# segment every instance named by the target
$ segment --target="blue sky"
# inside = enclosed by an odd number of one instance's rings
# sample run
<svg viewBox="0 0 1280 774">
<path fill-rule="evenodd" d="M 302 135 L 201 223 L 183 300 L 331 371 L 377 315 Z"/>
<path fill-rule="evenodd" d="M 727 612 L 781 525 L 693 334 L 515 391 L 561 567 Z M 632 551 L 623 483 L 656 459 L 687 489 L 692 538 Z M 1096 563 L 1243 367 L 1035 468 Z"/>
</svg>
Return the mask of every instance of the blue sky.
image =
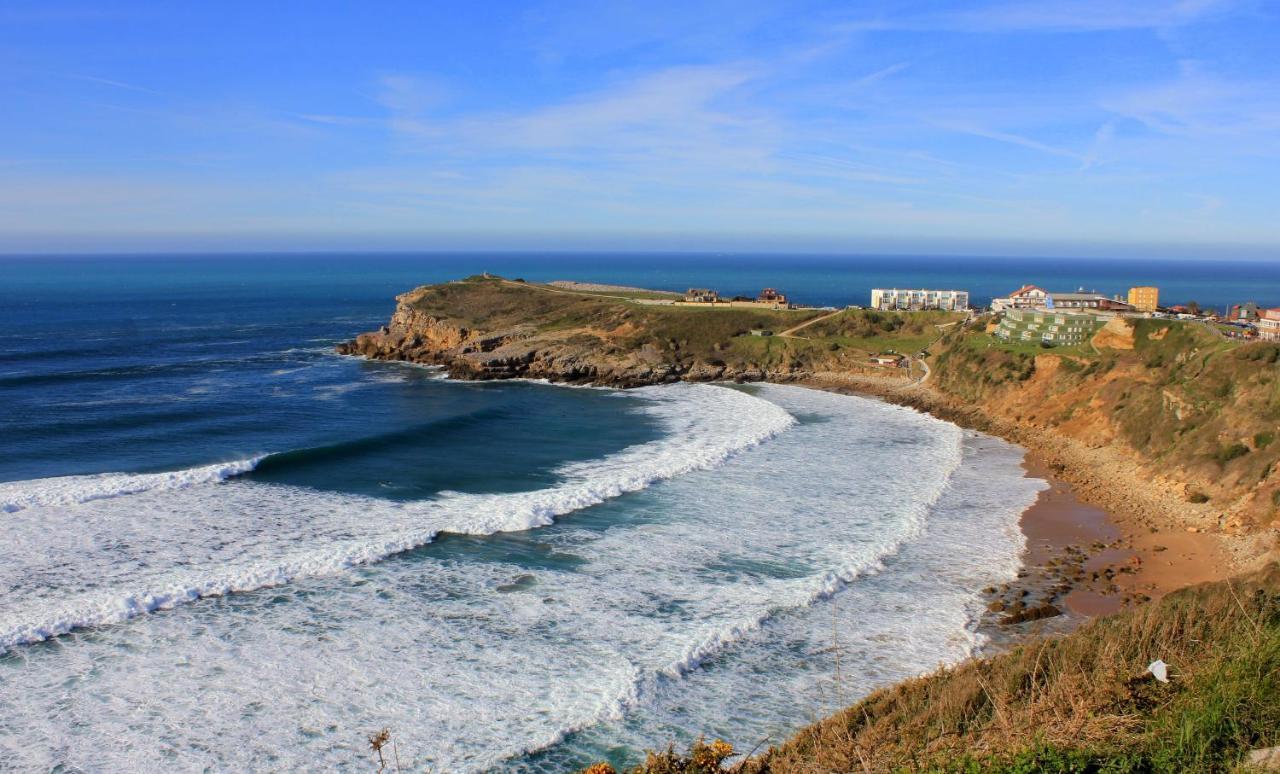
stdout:
<svg viewBox="0 0 1280 774">
<path fill-rule="evenodd" d="M 6 0 L 0 14 L 0 251 L 316 249 L 556 249 L 777 250 L 1280 257 L 1280 3 L 1202 0 L 1007 2 L 634 2 L 377 2 L 64 3 Z"/>
</svg>

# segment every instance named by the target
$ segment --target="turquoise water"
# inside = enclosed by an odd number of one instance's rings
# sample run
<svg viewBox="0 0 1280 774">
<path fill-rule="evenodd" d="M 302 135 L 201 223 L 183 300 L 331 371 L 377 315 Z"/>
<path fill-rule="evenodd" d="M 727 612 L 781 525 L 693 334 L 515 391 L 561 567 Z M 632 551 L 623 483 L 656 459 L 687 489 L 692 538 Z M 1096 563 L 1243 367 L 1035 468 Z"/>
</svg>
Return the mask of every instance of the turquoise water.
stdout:
<svg viewBox="0 0 1280 774">
<path fill-rule="evenodd" d="M 778 386 L 677 385 L 623 392 L 520 383 L 453 383 L 434 370 L 335 356 L 332 344 L 385 322 L 395 293 L 417 284 L 486 270 L 535 279 L 574 278 L 656 286 L 766 284 L 764 259 L 741 259 L 737 270 L 670 256 L 649 258 L 329 256 L 274 258 L 0 260 L 6 282 L 0 289 L 0 509 L 7 549 L 0 561 L 0 769 L 172 770 L 310 769 L 368 765 L 366 734 L 390 727 L 402 761 L 415 769 L 560 771 L 603 758 L 633 762 L 645 747 L 717 734 L 748 750 L 887 682 L 963 657 L 979 644 L 976 589 L 1014 574 L 1022 544 L 1015 521 L 1043 484 L 1022 475 L 1020 450 L 907 410 L 861 399 Z M 855 299 L 881 266 L 822 262 L 792 266 L 778 285 L 832 304 Z M 1255 278 L 1219 276 L 1211 287 L 1269 287 Z"/>
</svg>

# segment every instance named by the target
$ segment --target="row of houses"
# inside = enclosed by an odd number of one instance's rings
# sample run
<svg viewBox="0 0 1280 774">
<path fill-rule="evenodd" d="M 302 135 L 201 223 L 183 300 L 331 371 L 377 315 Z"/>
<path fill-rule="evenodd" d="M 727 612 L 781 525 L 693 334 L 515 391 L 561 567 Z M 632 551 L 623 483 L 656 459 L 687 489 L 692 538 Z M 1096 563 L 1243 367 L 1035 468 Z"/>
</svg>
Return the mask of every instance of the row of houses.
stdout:
<svg viewBox="0 0 1280 774">
<path fill-rule="evenodd" d="M 792 304 L 788 300 L 786 295 L 773 288 L 764 288 L 754 299 L 743 296 L 736 296 L 726 299 L 721 297 L 717 290 L 698 288 L 689 288 L 684 295 L 682 303 L 697 304 L 739 304 L 764 305 L 774 308 L 791 308 Z"/>
</svg>

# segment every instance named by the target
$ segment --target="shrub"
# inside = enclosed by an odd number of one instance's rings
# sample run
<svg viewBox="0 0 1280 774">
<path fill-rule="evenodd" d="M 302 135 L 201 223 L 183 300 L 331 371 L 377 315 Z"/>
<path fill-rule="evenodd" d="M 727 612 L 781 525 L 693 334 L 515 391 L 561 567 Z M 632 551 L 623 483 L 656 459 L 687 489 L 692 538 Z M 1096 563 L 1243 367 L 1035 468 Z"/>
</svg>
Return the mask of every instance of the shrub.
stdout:
<svg viewBox="0 0 1280 774">
<path fill-rule="evenodd" d="M 1225 464 L 1249 453 L 1248 447 L 1241 443 L 1237 442 L 1222 447 L 1215 453 L 1214 458 L 1221 464 Z"/>
</svg>

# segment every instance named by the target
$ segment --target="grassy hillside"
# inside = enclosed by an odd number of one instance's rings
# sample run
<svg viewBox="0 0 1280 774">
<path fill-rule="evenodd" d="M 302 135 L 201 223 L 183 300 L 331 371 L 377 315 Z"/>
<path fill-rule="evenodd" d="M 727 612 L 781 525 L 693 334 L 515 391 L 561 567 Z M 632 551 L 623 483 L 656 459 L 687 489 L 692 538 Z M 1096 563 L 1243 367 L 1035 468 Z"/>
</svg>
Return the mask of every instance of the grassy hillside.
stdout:
<svg viewBox="0 0 1280 774">
<path fill-rule="evenodd" d="M 1065 349 L 1045 349 L 1029 344 L 1005 344 L 987 333 L 985 321 L 948 335 L 938 348 L 931 385 L 941 392 L 981 406 L 995 415 L 1056 430 L 1092 446 L 1118 443 L 1131 449 L 1160 473 L 1192 483 L 1190 496 L 1203 496 L 1225 507 L 1244 497 L 1244 516 L 1257 528 L 1280 516 L 1279 444 L 1275 440 L 1280 423 L 1280 343 L 1231 343 L 1199 323 L 1144 319 L 1129 321 L 1127 332 L 1101 335 L 1091 344 Z"/>
<path fill-rule="evenodd" d="M 528 336 L 575 338 L 605 355 L 646 350 L 657 353 L 668 362 L 723 365 L 735 371 L 787 372 L 864 365 L 868 354 L 891 350 L 911 354 L 936 340 L 941 332 L 937 326 L 960 318 L 943 313 L 891 314 L 850 310 L 799 331 L 793 336 L 752 336 L 752 331 L 768 331 L 777 334 L 830 313 L 819 310 L 781 310 L 745 307 L 647 304 L 640 292 L 624 299 L 605 292 L 579 291 L 494 278 L 472 277 L 460 282 L 422 287 L 402 297 L 402 301 L 418 312 L 470 330 L 493 332 L 523 330 Z"/>
<path fill-rule="evenodd" d="M 1031 641 L 1001 655 L 971 662 L 877 692 L 851 707 L 800 732 L 784 744 L 736 767 L 736 771 L 778 774 L 860 771 L 1006 772 L 1207 772 L 1236 770 L 1248 750 L 1280 744 L 1280 564 L 1233 581 L 1188 588 L 1150 604 L 1089 623 L 1065 637 Z M 724 746 L 698 745 L 690 755 L 657 753 L 635 771 L 647 774 L 719 771 L 726 756 Z M 1145 670 L 1157 658 L 1169 664 L 1170 682 L 1159 683 Z"/>
</svg>

